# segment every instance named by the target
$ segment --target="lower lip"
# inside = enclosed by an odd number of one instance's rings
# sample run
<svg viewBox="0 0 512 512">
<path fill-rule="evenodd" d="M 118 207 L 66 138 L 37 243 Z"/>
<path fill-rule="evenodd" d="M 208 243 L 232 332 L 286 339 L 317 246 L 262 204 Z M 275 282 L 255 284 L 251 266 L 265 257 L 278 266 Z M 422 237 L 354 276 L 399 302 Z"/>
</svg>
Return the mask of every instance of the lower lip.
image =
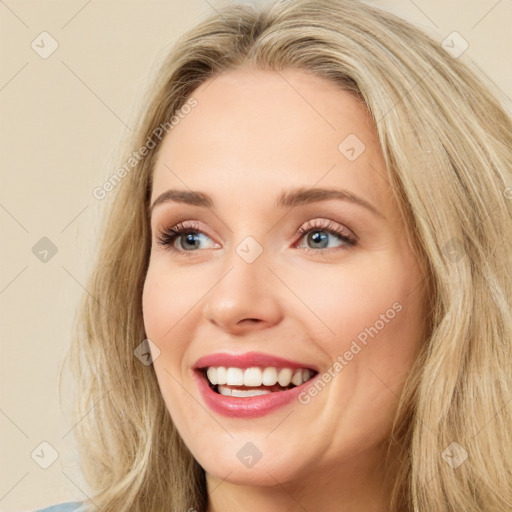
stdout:
<svg viewBox="0 0 512 512">
<path fill-rule="evenodd" d="M 224 416 L 240 418 L 250 418 L 259 417 L 270 413 L 277 409 L 285 406 L 297 399 L 299 394 L 304 390 L 306 386 L 310 385 L 314 378 L 301 385 L 285 391 L 281 391 L 273 392 L 268 394 L 249 397 L 233 397 L 225 396 L 215 392 L 210 386 L 202 371 L 195 371 L 194 375 L 198 383 L 200 392 L 207 406 L 213 411 Z"/>
</svg>

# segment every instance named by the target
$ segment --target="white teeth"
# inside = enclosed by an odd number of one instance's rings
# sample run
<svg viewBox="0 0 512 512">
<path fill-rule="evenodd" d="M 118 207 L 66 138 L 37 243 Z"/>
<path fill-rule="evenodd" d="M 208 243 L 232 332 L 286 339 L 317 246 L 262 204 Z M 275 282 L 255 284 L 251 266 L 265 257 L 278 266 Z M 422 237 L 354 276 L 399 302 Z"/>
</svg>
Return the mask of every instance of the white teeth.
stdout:
<svg viewBox="0 0 512 512">
<path fill-rule="evenodd" d="M 244 390 L 236 389 L 232 389 L 232 393 L 231 396 L 236 397 L 246 397 L 270 394 L 271 392 L 270 390 L 258 389 Z"/>
<path fill-rule="evenodd" d="M 310 379 L 313 373 L 308 369 L 297 369 L 269 367 L 264 368 L 252 367 L 244 369 L 236 367 L 209 367 L 206 372 L 207 378 L 212 385 L 218 385 L 220 390 L 221 386 L 243 386 L 256 388 L 262 386 L 273 386 L 278 383 L 281 387 L 286 387 L 291 384 L 298 386 Z M 242 396 L 255 396 L 245 394 Z M 259 390 L 263 392 L 268 390 Z M 227 390 L 226 392 L 221 394 L 227 394 Z"/>
<path fill-rule="evenodd" d="M 255 367 L 251 368 L 247 368 L 244 373 L 244 385 L 249 386 L 256 387 L 261 386 L 262 382 L 262 372 L 260 368 Z"/>
<path fill-rule="evenodd" d="M 266 389 L 232 389 L 227 386 L 219 386 L 219 394 L 226 396 L 234 396 L 239 398 L 249 396 L 267 395 L 273 392 Z"/>
<path fill-rule="evenodd" d="M 291 383 L 297 386 L 303 383 L 302 375 L 302 370 L 300 369 L 295 370 L 295 371 L 291 380 Z"/>
<path fill-rule="evenodd" d="M 218 386 L 218 390 L 221 395 L 228 396 L 232 396 L 232 392 L 231 388 L 220 385 Z"/>
<path fill-rule="evenodd" d="M 288 368 L 285 368 L 281 369 L 278 375 L 278 384 L 284 387 L 288 386 L 291 382 L 292 374 L 292 370 Z"/>
<path fill-rule="evenodd" d="M 210 382 L 214 385 L 218 384 L 217 377 L 217 369 L 214 367 L 210 367 L 207 371 L 207 376 Z"/>
<path fill-rule="evenodd" d="M 226 384 L 231 386 L 240 385 L 244 385 L 244 371 L 240 368 L 232 367 L 228 367 L 226 375 Z"/>
<path fill-rule="evenodd" d="M 276 368 L 272 367 L 268 367 L 263 370 L 262 379 L 262 381 L 263 385 L 268 386 L 272 386 L 276 384 L 277 382 L 277 372 Z"/>
<path fill-rule="evenodd" d="M 222 385 L 226 384 L 226 375 L 227 371 L 225 367 L 218 367 L 216 368 L 217 374 L 216 373 L 217 384 Z"/>
<path fill-rule="evenodd" d="M 311 371 L 308 369 L 303 369 L 302 372 L 302 381 L 304 382 L 308 381 L 311 377 Z M 218 379 L 218 376 L 217 377 Z"/>
<path fill-rule="evenodd" d="M 227 386 L 219 385 L 218 390 L 220 394 L 225 396 L 242 397 L 258 396 L 259 395 L 269 394 L 272 392 L 269 390 L 252 389 L 250 390 L 242 390 L 234 388 L 233 389 Z"/>
</svg>

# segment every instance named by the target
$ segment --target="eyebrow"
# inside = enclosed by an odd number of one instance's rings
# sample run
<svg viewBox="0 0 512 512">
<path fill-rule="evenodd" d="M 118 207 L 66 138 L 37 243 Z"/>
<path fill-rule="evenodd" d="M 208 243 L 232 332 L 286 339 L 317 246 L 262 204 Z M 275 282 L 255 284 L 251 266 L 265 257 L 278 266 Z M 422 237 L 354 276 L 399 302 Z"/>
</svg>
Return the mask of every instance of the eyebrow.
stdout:
<svg viewBox="0 0 512 512">
<path fill-rule="evenodd" d="M 316 188 L 312 189 L 304 188 L 295 188 L 281 193 L 274 205 L 275 208 L 293 208 L 299 205 L 333 199 L 344 200 L 356 204 L 365 208 L 377 216 L 385 218 L 371 203 L 347 190 L 331 188 Z M 214 208 L 214 201 L 208 194 L 198 191 L 169 189 L 158 196 L 150 207 L 150 215 L 157 206 L 169 202 L 175 202 L 208 208 Z"/>
</svg>

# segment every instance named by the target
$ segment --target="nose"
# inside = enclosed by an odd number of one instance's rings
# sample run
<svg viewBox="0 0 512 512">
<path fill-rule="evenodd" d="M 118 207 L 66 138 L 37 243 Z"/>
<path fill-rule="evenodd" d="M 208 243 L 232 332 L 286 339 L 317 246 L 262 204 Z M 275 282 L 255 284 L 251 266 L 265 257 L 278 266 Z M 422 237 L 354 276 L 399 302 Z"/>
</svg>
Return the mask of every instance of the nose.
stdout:
<svg viewBox="0 0 512 512">
<path fill-rule="evenodd" d="M 267 266 L 265 257 L 261 256 L 251 263 L 245 261 L 235 252 L 230 260 L 228 268 L 211 291 L 207 294 L 203 308 L 203 315 L 206 320 L 228 333 L 238 335 L 248 331 L 260 330 L 270 327 L 279 323 L 283 317 L 282 304 L 278 297 L 279 287 L 279 282 Z"/>
</svg>

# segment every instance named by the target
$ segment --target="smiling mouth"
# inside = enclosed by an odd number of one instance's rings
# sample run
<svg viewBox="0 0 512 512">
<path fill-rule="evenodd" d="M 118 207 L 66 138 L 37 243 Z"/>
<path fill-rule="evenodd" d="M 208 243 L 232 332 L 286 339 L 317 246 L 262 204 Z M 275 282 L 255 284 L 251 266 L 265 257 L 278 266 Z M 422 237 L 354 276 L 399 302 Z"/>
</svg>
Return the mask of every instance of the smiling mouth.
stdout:
<svg viewBox="0 0 512 512">
<path fill-rule="evenodd" d="M 224 396 L 241 397 L 249 397 L 286 391 L 292 389 L 305 383 L 314 377 L 317 373 L 316 371 L 308 368 L 301 368 L 293 369 L 289 368 L 267 367 L 252 367 L 248 368 L 230 367 L 215 367 L 201 368 L 204 377 L 213 391 Z"/>
</svg>

